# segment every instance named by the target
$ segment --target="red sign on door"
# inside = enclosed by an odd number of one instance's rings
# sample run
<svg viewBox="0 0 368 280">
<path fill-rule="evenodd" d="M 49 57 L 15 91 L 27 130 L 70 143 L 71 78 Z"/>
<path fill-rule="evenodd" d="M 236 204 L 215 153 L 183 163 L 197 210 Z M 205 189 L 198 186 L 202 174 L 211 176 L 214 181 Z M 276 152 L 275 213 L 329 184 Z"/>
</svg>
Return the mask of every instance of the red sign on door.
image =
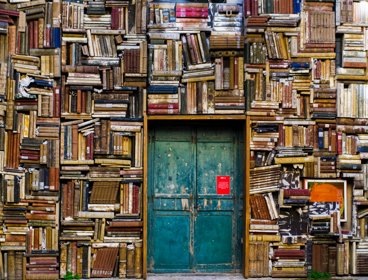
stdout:
<svg viewBox="0 0 368 280">
<path fill-rule="evenodd" d="M 225 195 L 229 195 L 230 193 L 230 176 L 217 176 L 216 180 L 217 182 L 217 194 Z"/>
</svg>

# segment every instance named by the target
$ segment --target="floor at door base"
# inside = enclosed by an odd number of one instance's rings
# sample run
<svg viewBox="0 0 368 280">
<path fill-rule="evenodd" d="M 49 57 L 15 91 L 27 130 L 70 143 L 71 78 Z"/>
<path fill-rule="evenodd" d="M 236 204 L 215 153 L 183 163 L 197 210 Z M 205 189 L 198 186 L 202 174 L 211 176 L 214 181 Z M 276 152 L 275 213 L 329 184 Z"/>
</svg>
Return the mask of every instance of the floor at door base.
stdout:
<svg viewBox="0 0 368 280">
<path fill-rule="evenodd" d="M 152 280 L 242 280 L 245 278 L 239 273 L 213 273 L 215 274 L 207 273 L 203 274 L 201 273 L 189 274 L 191 273 L 185 274 L 168 274 L 164 273 L 166 274 L 148 274 L 147 280 Z"/>
<path fill-rule="evenodd" d="M 147 280 L 242 280 L 244 279 L 242 275 L 243 274 L 236 274 L 238 273 L 230 274 L 199 274 L 195 273 L 197 274 L 148 274 Z M 367 280 L 367 277 L 363 277 L 349 276 L 347 277 L 335 277 L 332 279 L 363 280 Z M 267 277 L 263 278 L 247 278 L 250 279 L 275 280 L 284 280 L 286 279 L 291 280 L 295 279 L 296 280 L 304 279 L 302 278 L 276 278 Z"/>
</svg>

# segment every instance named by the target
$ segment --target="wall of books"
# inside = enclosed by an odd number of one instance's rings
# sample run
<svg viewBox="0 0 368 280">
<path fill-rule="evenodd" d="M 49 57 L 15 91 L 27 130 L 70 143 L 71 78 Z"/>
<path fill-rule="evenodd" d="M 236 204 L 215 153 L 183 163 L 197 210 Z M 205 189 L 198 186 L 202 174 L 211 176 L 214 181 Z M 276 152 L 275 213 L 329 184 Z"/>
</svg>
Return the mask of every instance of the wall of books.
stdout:
<svg viewBox="0 0 368 280">
<path fill-rule="evenodd" d="M 0 104 L 1 108 L 0 187 L 1 226 L 0 239 L 0 279 L 24 279 L 135 278 L 141 278 L 143 274 L 142 176 L 143 169 L 143 94 L 147 77 L 147 47 L 145 29 L 146 1 L 13 1 L 0 3 L 0 54 L 1 76 Z"/>
<path fill-rule="evenodd" d="M 65 1 L 53 0 L 0 0 L 0 279 L 55 279 L 71 277 L 92 278 L 141 278 L 146 276 L 144 239 L 145 235 L 144 132 L 146 120 L 157 117 L 187 116 L 192 119 L 198 115 L 230 120 L 242 116 L 248 127 L 246 190 L 247 197 L 245 230 L 245 275 L 252 277 L 289 277 L 312 275 L 368 275 L 368 160 L 368 2 L 355 0 L 249 0 L 224 3 L 202 1 L 88 0 Z"/>
<path fill-rule="evenodd" d="M 367 127 L 367 89 L 368 3 L 364 1 L 280 1 L 269 1 L 255 0 L 246 2 L 245 85 L 250 134 L 250 173 L 249 184 L 251 216 L 249 223 L 249 275 L 253 277 L 269 276 L 276 277 L 315 277 L 356 274 L 367 274 L 366 262 L 368 258 L 367 235 Z"/>
</svg>

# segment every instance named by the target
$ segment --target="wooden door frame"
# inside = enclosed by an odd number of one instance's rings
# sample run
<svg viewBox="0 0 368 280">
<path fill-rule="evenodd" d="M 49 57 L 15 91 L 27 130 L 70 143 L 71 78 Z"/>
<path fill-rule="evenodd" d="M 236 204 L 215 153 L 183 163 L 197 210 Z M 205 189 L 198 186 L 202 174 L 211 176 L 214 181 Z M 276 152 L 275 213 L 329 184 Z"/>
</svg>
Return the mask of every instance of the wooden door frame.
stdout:
<svg viewBox="0 0 368 280">
<path fill-rule="evenodd" d="M 148 139 L 149 123 L 160 121 L 239 121 L 240 126 L 243 127 L 244 139 L 244 161 L 245 159 L 244 169 L 243 196 L 244 194 L 243 203 L 243 208 L 244 230 L 242 236 L 243 240 L 242 257 L 243 255 L 242 264 L 243 276 L 248 279 L 249 261 L 249 237 L 248 235 L 250 219 L 249 194 L 249 190 L 248 186 L 249 182 L 250 166 L 249 167 L 250 153 L 249 147 L 250 139 L 250 118 L 243 115 L 194 115 L 154 116 L 147 116 L 145 111 L 144 113 L 143 126 L 144 133 L 143 142 L 143 187 L 142 198 L 143 206 L 142 205 L 143 214 L 143 278 L 147 279 L 147 262 L 148 240 Z"/>
</svg>

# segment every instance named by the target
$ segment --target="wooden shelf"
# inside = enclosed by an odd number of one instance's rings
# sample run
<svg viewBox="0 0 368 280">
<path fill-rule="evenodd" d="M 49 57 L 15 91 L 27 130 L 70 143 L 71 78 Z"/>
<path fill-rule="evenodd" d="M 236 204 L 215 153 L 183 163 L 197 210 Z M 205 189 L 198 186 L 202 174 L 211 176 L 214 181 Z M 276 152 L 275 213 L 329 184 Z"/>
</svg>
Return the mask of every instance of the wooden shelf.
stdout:
<svg viewBox="0 0 368 280">
<path fill-rule="evenodd" d="M 168 121 L 177 120 L 187 120 L 191 121 L 206 120 L 245 120 L 247 116 L 243 115 L 149 115 L 148 117 L 147 115 L 147 120 L 170 120 Z"/>
</svg>

